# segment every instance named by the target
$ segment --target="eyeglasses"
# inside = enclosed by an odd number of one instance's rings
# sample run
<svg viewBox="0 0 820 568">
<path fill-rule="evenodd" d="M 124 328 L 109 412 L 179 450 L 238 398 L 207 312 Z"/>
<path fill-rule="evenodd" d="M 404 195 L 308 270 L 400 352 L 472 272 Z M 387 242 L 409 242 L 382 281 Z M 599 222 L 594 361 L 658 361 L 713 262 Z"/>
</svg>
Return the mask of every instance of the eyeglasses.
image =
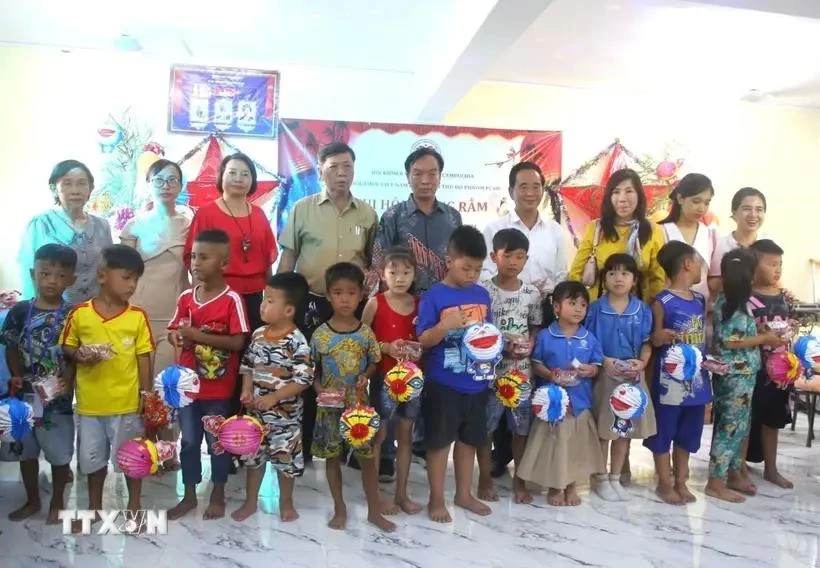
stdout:
<svg viewBox="0 0 820 568">
<path fill-rule="evenodd" d="M 170 187 L 175 187 L 180 184 L 180 180 L 175 177 L 168 177 L 154 176 L 151 181 L 152 186 L 156 188 L 160 188 L 167 184 Z"/>
</svg>

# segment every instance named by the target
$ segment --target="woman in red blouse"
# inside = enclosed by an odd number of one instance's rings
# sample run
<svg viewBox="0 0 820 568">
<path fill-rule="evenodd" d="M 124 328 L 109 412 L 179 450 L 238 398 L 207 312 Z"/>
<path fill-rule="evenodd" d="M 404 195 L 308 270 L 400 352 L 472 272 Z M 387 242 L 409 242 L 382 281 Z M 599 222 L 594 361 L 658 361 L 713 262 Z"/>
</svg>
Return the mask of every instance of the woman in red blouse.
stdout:
<svg viewBox="0 0 820 568">
<path fill-rule="evenodd" d="M 260 314 L 262 294 L 271 273 L 271 267 L 278 255 L 278 247 L 268 219 L 262 209 L 250 203 L 248 199 L 257 190 L 257 172 L 252 160 L 244 154 L 236 153 L 222 159 L 217 185 L 221 197 L 210 204 L 199 209 L 195 215 L 185 243 L 184 258 L 186 265 L 190 268 L 191 251 L 194 238 L 199 232 L 209 229 L 219 229 L 227 233 L 230 239 L 230 256 L 225 271 L 225 279 L 228 285 L 242 296 L 245 302 L 252 331 L 263 325 Z"/>
</svg>

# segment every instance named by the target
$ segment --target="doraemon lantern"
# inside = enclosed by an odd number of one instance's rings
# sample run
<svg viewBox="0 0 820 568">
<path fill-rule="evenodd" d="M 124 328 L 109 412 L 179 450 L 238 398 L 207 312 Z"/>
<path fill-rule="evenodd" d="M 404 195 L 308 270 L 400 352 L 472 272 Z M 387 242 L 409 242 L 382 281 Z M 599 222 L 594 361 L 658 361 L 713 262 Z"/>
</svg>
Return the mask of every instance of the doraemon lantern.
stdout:
<svg viewBox="0 0 820 568">
<path fill-rule="evenodd" d="M 482 322 L 469 326 L 465 331 L 462 342 L 467 372 L 471 374 L 476 381 L 491 381 L 495 379 L 495 367 L 501 361 L 504 341 L 502 334 L 492 323 Z"/>
</svg>

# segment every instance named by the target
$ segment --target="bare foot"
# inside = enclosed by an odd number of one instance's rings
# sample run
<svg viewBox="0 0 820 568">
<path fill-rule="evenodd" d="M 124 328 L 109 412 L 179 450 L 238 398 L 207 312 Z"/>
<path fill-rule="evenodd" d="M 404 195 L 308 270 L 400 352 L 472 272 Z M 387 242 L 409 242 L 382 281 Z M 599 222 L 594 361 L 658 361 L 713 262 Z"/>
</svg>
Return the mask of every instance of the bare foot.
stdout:
<svg viewBox="0 0 820 568">
<path fill-rule="evenodd" d="M 385 518 L 382 514 L 377 512 L 373 513 L 368 513 L 368 521 L 384 532 L 394 532 L 396 529 L 396 525 L 392 522 Z"/>
<path fill-rule="evenodd" d="M 478 499 L 485 501 L 492 502 L 496 502 L 499 500 L 497 492 L 491 479 L 487 485 L 479 483 L 477 494 Z"/>
<path fill-rule="evenodd" d="M 18 522 L 26 519 L 38 513 L 41 509 L 41 503 L 37 501 L 32 503 L 27 502 L 21 507 L 9 513 L 8 517 L 10 521 Z"/>
<path fill-rule="evenodd" d="M 730 474 L 727 486 L 730 489 L 739 493 L 750 496 L 755 496 L 757 493 L 757 488 L 750 478 L 739 475 L 733 476 Z"/>
<path fill-rule="evenodd" d="M 453 521 L 450 514 L 445 505 L 435 506 L 431 504 L 428 504 L 428 514 L 430 519 L 435 522 L 440 523 L 449 523 Z"/>
<path fill-rule="evenodd" d="M 186 515 L 191 511 L 196 509 L 198 505 L 196 498 L 192 499 L 185 497 L 175 506 L 167 511 L 167 518 L 170 520 L 176 520 Z"/>
<path fill-rule="evenodd" d="M 696 496 L 690 492 L 684 481 L 681 483 L 676 483 L 675 487 L 675 491 L 680 497 L 683 503 L 692 503 L 696 502 Z"/>
<path fill-rule="evenodd" d="M 533 502 L 533 496 L 526 488 L 524 481 L 514 476 L 513 481 L 514 502 L 517 504 L 529 504 Z"/>
<path fill-rule="evenodd" d="M 395 501 L 399 508 L 405 513 L 409 515 L 414 515 L 419 513 L 424 508 L 420 504 L 412 500 L 408 497 L 397 497 Z"/>
<path fill-rule="evenodd" d="M 681 505 L 684 503 L 681 497 L 671 485 L 659 484 L 655 491 L 656 495 L 662 499 L 665 503 L 675 505 Z"/>
<path fill-rule="evenodd" d="M 764 479 L 782 488 L 787 489 L 791 489 L 794 487 L 793 482 L 782 476 L 777 470 L 773 472 L 764 471 Z"/>
<path fill-rule="evenodd" d="M 745 501 L 745 497 L 734 491 L 728 488 L 726 484 L 719 480 L 709 479 L 705 488 L 705 495 L 732 503 L 741 503 Z"/>
<path fill-rule="evenodd" d="M 223 518 L 225 514 L 225 510 L 226 506 L 224 501 L 215 500 L 211 500 L 208 506 L 203 515 L 203 520 L 211 520 L 216 519 Z"/>
<path fill-rule="evenodd" d="M 280 518 L 282 522 L 292 522 L 298 519 L 299 515 L 296 509 L 292 504 L 282 503 L 280 501 Z"/>
<path fill-rule="evenodd" d="M 256 503 L 252 505 L 247 502 L 245 502 L 240 508 L 231 513 L 231 517 L 234 521 L 241 522 L 256 513 L 257 509 Z"/>
<path fill-rule="evenodd" d="M 77 520 L 72 521 L 71 532 L 73 534 L 82 534 L 83 530 L 83 520 Z M 100 515 L 96 514 L 94 518 L 91 522 L 91 526 L 101 521 Z"/>
<path fill-rule="evenodd" d="M 344 530 L 346 526 L 347 514 L 346 507 L 342 507 L 341 509 L 335 509 L 334 514 L 328 524 L 329 528 L 336 530 Z"/>
<path fill-rule="evenodd" d="M 55 506 L 51 505 L 49 509 L 48 515 L 46 521 L 46 525 L 51 525 L 60 524 L 62 521 L 58 518 L 59 512 L 62 508 L 62 506 Z"/>
<path fill-rule="evenodd" d="M 465 498 L 456 497 L 454 500 L 454 504 L 459 507 L 481 516 L 486 516 L 492 514 L 492 509 L 487 505 L 471 495 L 469 495 Z"/>
<path fill-rule="evenodd" d="M 551 488 L 548 491 L 546 499 L 549 505 L 554 506 L 562 507 L 566 505 L 565 495 L 563 490 Z"/>
<path fill-rule="evenodd" d="M 581 499 L 577 492 L 576 488 L 574 483 L 566 488 L 564 492 L 565 500 L 567 506 L 579 506 L 581 503 Z"/>
<path fill-rule="evenodd" d="M 398 514 L 400 510 L 398 505 L 395 500 L 389 499 L 383 499 L 380 504 L 381 514 L 390 516 Z"/>
</svg>

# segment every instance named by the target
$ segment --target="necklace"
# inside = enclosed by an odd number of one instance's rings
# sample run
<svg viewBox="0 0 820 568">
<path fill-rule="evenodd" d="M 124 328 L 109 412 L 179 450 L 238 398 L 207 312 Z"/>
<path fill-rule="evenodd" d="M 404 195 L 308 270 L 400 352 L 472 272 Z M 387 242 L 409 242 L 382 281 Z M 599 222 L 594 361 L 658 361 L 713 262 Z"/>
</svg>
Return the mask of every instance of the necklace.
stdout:
<svg viewBox="0 0 820 568">
<path fill-rule="evenodd" d="M 242 236 L 241 247 L 243 254 L 243 263 L 248 263 L 248 257 L 247 253 L 251 250 L 251 241 L 250 237 L 252 234 L 252 211 L 248 205 L 248 234 L 245 233 L 237 218 L 233 213 L 226 201 L 223 197 L 221 200 L 237 227 Z"/>
</svg>

